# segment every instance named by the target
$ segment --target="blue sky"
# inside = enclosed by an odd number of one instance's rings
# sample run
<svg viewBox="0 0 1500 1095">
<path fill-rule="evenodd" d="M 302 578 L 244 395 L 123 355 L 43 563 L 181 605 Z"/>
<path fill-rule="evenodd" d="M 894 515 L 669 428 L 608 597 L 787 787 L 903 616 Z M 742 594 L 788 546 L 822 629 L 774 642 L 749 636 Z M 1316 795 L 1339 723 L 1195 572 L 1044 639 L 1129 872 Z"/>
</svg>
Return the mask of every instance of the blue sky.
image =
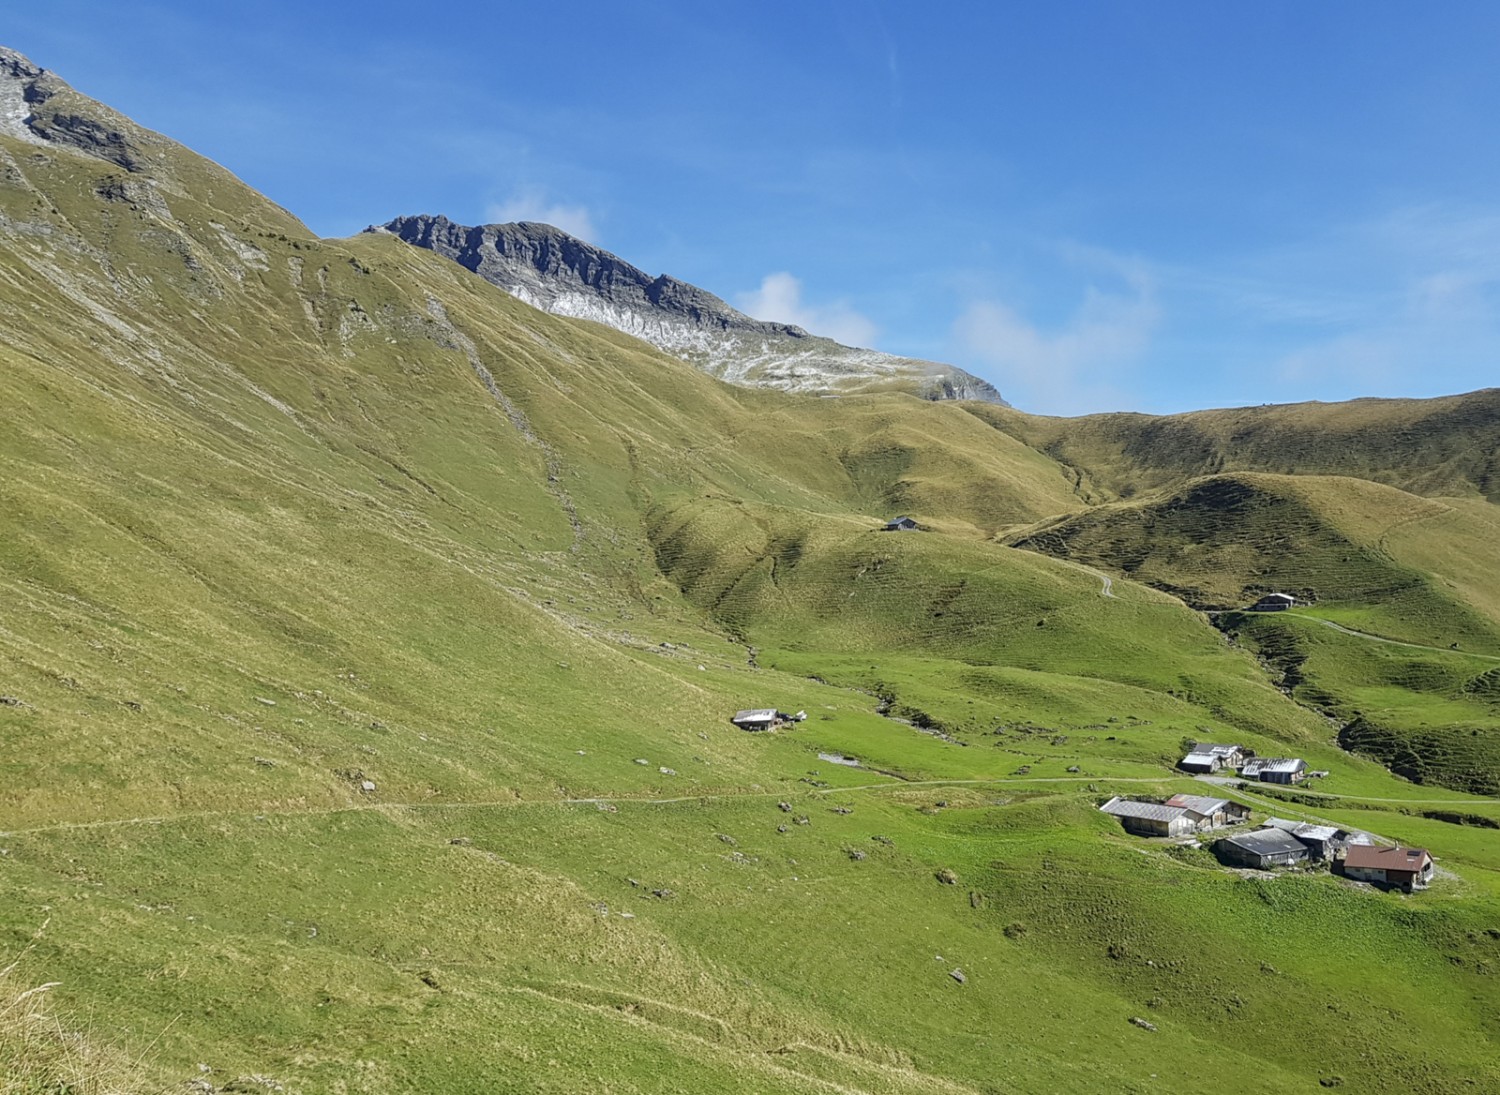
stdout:
<svg viewBox="0 0 1500 1095">
<path fill-rule="evenodd" d="M 647 269 L 693 281 L 753 313 L 888 351 L 950 361 L 990 379 L 1017 405 L 1036 412 L 1153 411 L 1311 399 L 1435 395 L 1500 384 L 1500 4 L 1458 2 L 1424 8 L 1397 2 L 905 3 L 811 0 L 794 3 L 259 3 L 247 5 L 52 0 L 6 14 L 3 41 L 92 95 L 222 163 L 325 235 L 344 235 L 399 214 L 440 211 L 455 220 L 549 219 Z"/>
</svg>

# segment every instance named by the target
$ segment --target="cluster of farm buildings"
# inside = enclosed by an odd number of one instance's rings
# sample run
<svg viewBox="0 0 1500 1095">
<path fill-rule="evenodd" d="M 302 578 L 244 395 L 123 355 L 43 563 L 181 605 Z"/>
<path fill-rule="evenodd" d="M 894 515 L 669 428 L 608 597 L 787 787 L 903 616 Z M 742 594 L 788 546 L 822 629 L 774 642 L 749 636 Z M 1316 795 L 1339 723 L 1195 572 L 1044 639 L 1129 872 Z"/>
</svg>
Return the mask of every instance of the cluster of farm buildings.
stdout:
<svg viewBox="0 0 1500 1095">
<path fill-rule="evenodd" d="M 1253 829 L 1222 834 L 1212 841 L 1213 852 L 1224 865 L 1266 870 L 1325 862 L 1347 878 L 1410 891 L 1425 887 L 1434 875 L 1433 859 L 1425 849 L 1376 845 L 1367 834 L 1272 817 Z M 1226 798 L 1178 793 L 1162 803 L 1113 797 L 1099 808 L 1118 819 L 1126 831 L 1142 836 L 1188 838 L 1249 823 L 1250 807 Z M 1258 758 L 1237 745 L 1197 744 L 1179 766 L 1201 775 L 1236 768 L 1244 778 L 1282 784 L 1298 783 L 1308 772 L 1300 758 Z"/>
<path fill-rule="evenodd" d="M 1195 774 L 1217 774 L 1227 770 L 1237 771 L 1241 778 L 1281 784 L 1296 784 L 1309 776 L 1309 769 L 1301 758 L 1262 758 L 1238 745 L 1199 743 L 1179 762 L 1180 769 Z"/>
</svg>

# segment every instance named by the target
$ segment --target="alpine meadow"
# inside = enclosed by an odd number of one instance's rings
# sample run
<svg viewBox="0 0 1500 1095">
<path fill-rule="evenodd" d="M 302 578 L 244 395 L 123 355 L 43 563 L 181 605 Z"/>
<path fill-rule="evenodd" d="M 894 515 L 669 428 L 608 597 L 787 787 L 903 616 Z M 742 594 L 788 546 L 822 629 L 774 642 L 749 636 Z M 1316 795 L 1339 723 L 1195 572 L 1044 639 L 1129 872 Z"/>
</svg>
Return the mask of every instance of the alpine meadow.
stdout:
<svg viewBox="0 0 1500 1095">
<path fill-rule="evenodd" d="M 678 282 L 641 282 L 622 261 L 537 224 L 471 230 L 475 248 L 521 239 L 531 285 L 562 270 L 573 315 L 536 308 L 471 262 L 389 229 L 325 239 L 224 169 L 81 94 L 13 50 L 0 65 L 0 1094 L 144 1095 L 161 1092 L 914 1094 L 1193 1091 L 1213 1082 L 1243 1092 L 1500 1092 L 1500 388 L 1443 398 L 1058 418 L 1027 414 L 960 369 L 812 340 L 817 356 L 741 368 L 670 353 L 639 318 L 671 296 L 695 324 L 795 356 L 811 336 L 794 326 L 766 335 L 723 301 Z M 1430 878 L 1372 883 L 1338 853 L 1265 869 L 1230 860 L 1229 842 L 1273 819 L 1339 832 L 1339 845 L 1426 850 Z M 1182 764 L 1204 742 L 1304 763 L 1292 782 Z M 1215 795 L 1248 817 L 1222 827 L 1167 801 Z M 1117 800 L 1192 831 L 1146 834 L 1100 807 Z M 731 720 L 764 709 L 775 728 L 754 732 Z M 596 291 L 615 311 L 577 319 Z M 1292 608 L 1252 611 L 1274 593 Z"/>
</svg>

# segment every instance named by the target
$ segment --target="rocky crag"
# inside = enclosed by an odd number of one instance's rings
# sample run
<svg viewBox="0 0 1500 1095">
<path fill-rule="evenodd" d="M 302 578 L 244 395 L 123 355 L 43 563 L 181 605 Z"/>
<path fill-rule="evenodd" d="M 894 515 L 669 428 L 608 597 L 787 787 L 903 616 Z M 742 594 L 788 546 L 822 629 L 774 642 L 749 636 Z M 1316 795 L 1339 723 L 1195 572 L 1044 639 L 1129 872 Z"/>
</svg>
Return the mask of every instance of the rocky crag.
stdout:
<svg viewBox="0 0 1500 1095">
<path fill-rule="evenodd" d="M 666 275 L 652 276 L 616 256 L 549 225 L 527 222 L 467 227 L 439 215 L 397 218 L 370 231 L 391 233 L 405 241 L 448 257 L 526 302 L 554 314 L 596 321 L 632 335 L 730 382 L 807 393 L 840 394 L 873 389 L 904 389 L 929 399 L 960 399 L 1004 403 L 999 393 L 991 384 L 951 365 L 908 358 L 843 345 L 790 324 L 755 320 L 707 291 Z"/>
</svg>

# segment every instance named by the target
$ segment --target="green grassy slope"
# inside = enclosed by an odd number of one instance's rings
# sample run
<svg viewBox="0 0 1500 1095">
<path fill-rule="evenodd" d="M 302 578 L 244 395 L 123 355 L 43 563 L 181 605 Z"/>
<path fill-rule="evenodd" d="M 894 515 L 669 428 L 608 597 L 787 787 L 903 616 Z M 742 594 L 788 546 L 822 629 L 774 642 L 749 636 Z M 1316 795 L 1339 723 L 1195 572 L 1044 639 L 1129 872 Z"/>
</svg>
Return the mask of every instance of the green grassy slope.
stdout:
<svg viewBox="0 0 1500 1095">
<path fill-rule="evenodd" d="M 140 1091 L 198 1078 L 226 1092 L 269 1076 L 293 1091 L 844 1092 L 1146 1091 L 1198 1082 L 1211 1062 L 1247 1091 L 1298 1092 L 1337 1075 L 1355 1091 L 1464 1091 L 1499 1082 L 1500 853 L 1463 828 L 1402 811 L 1493 812 L 1493 800 L 1407 782 L 1338 747 L 1333 726 L 1275 689 L 1273 674 L 1177 599 L 1139 584 L 1021 550 L 994 538 L 1085 507 L 1067 467 L 966 410 L 889 393 L 831 402 L 729 388 L 614 332 L 537 313 L 439 257 L 379 236 L 325 242 L 182 150 L 131 131 L 162 158 L 141 169 L 0 137 L 0 402 L 10 410 L 0 457 L 0 713 L 0 954 L 17 953 L 45 926 L 10 983 L 54 982 L 53 1007 L 134 1066 Z M 1414 899 L 1352 888 L 1323 873 L 1261 882 L 1121 833 L 1092 807 L 1109 793 L 1203 789 L 1170 769 L 1183 737 L 1232 736 L 1262 751 L 1296 750 L 1331 773 L 1319 811 L 1357 814 L 1366 829 L 1428 841 L 1457 877 Z M 776 735 L 744 735 L 726 722 L 736 707 L 806 709 L 809 720 Z M 914 510 L 935 531 L 887 536 L 872 529 L 894 510 Z M 0 1074 L 19 1074 L 27 1047 L 0 1022 Z M 1384 1032 L 1364 1057 L 1328 1053 L 1350 1029 Z"/>
<path fill-rule="evenodd" d="M 1133 414 L 1107 414 L 1065 419 L 1030 416 L 1006 408 L 971 405 L 971 413 L 1059 460 L 1073 471 L 1085 493 L 1101 500 L 1127 498 L 1197 476 L 1246 471 L 1358 477 L 1394 486 L 1421 495 L 1500 499 L 1500 388 L 1430 400 L 1363 399 L 1341 404 L 1312 403 L 1204 411 L 1164 417 Z"/>
</svg>

